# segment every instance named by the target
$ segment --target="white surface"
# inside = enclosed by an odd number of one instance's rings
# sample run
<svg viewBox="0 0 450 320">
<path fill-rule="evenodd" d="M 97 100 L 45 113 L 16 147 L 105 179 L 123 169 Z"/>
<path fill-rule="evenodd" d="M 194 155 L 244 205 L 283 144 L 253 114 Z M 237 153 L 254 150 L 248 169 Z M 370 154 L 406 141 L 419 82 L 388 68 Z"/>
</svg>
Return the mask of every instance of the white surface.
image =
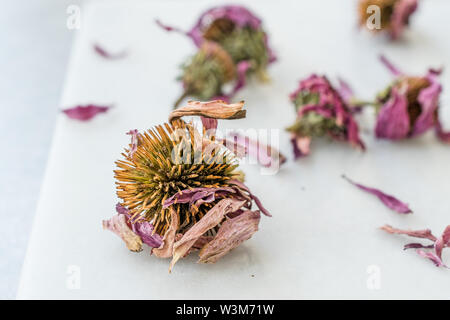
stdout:
<svg viewBox="0 0 450 320">
<path fill-rule="evenodd" d="M 113 4 L 109 0 L 84 8 L 84 25 L 75 43 L 62 105 L 69 106 L 82 102 L 114 103 L 116 108 L 86 124 L 59 117 L 19 291 L 18 298 L 207 298 L 449 298 L 450 275 L 448 270 L 435 268 L 430 262 L 402 249 L 407 239 L 385 234 L 376 228 L 386 223 L 405 228 L 431 228 L 437 235 L 449 224 L 450 148 L 436 141 L 432 134 L 415 140 L 396 143 L 376 141 L 370 135 L 372 122 L 365 118 L 362 125 L 368 152 L 362 153 L 343 144 L 314 140 L 312 157 L 296 162 L 291 161 L 275 176 L 262 176 L 257 166 L 246 166 L 247 184 L 273 214 L 273 218 L 262 217 L 259 233 L 214 265 L 196 264 L 195 254 L 179 262 L 171 275 L 167 271 L 169 261 L 129 252 L 117 237 L 101 228 L 101 220 L 114 214 L 115 194 L 113 174 L 114 162 L 130 138 L 123 133 L 132 128 L 145 129 L 165 121 L 180 87 L 174 80 L 179 71 L 177 67 L 194 49 L 188 39 L 161 31 L 153 22 L 154 16 L 187 29 L 211 1 L 188 3 L 174 2 Z M 238 95 L 247 101 L 248 119 L 231 122 L 220 122 L 222 126 L 282 129 L 293 121 L 294 112 L 287 95 L 296 88 L 297 81 L 313 72 L 326 72 L 332 79 L 339 74 L 348 80 L 360 96 L 370 98 L 392 78 L 376 60 L 378 54 L 383 51 L 404 70 L 421 73 L 429 66 L 450 65 L 450 43 L 442 28 L 450 11 L 450 3 L 443 1 L 425 1 L 413 21 L 414 28 L 403 43 L 392 44 L 355 30 L 354 1 L 319 1 L 245 2 L 261 16 L 280 59 L 269 70 L 273 80 L 269 85 L 250 85 Z M 356 180 L 382 189 L 410 202 L 415 215 L 403 216 L 389 211 L 373 197 L 359 191 L 339 177 L 344 173 Z M 97 40 L 112 49 L 128 48 L 131 56 L 119 61 L 104 61 L 92 52 L 91 43 Z M 380 269 L 381 289 L 371 291 L 367 285 L 369 267 L 374 265 Z M 80 289 L 67 288 L 68 266 L 80 267 Z M 288 136 L 281 130 L 280 147 L 285 154 L 292 156 Z M 450 73 L 442 76 L 443 87 L 450 87 Z M 443 108 L 444 123 L 450 125 L 450 111 Z M 449 101 L 446 91 L 442 101 Z"/>
<path fill-rule="evenodd" d="M 1 1 L 0 20 L 0 111 L 0 144 L 2 148 L 0 172 L 0 214 L 3 227 L 0 233 L 0 299 L 11 299 L 15 298 L 21 270 L 35 211 L 53 133 L 70 50 L 72 32 L 66 28 L 66 9 L 68 5 L 79 2 L 79 0 L 41 0 L 37 1 L 17 0 L 15 1 Z"/>
</svg>

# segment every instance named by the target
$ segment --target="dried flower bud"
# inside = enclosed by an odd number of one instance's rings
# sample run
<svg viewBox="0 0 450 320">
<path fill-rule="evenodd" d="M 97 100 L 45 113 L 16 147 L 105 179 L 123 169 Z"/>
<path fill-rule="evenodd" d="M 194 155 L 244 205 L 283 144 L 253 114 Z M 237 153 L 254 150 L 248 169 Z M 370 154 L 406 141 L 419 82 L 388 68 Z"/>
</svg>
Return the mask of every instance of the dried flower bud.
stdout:
<svg viewBox="0 0 450 320">
<path fill-rule="evenodd" d="M 286 130 L 292 133 L 292 141 L 294 152 L 296 158 L 310 154 L 309 153 L 310 140 L 314 137 L 319 137 L 328 136 L 336 140 L 346 141 L 357 147 L 364 149 L 364 145 L 359 137 L 358 126 L 353 118 L 348 99 L 350 94 L 348 85 L 345 86 L 345 101 L 343 95 L 334 89 L 326 77 L 313 74 L 306 79 L 300 81 L 299 88 L 291 94 L 290 98 L 294 104 L 297 115 L 297 119 L 295 123 Z"/>
<path fill-rule="evenodd" d="M 200 116 L 206 119 L 232 119 L 244 117 L 243 103 L 229 105 L 220 100 L 209 102 L 191 102 L 185 107 L 173 111 L 169 118 L 170 124 L 161 125 L 142 133 L 133 130 L 128 133 L 133 137 L 130 146 L 123 154 L 124 159 L 116 162 L 118 168 L 115 172 L 118 196 L 123 202 L 116 207 L 117 213 L 112 219 L 103 222 L 105 227 L 118 234 L 125 242 L 130 250 L 141 251 L 143 243 L 149 245 L 153 254 L 158 257 L 172 257 L 170 268 L 180 259 L 194 250 L 200 249 L 200 262 L 214 262 L 244 241 L 250 238 L 258 229 L 260 213 L 270 216 L 259 200 L 243 183 L 243 173 L 239 171 L 236 156 L 221 142 L 216 140 L 215 134 L 201 134 L 193 125 L 182 120 L 182 116 Z M 254 202 L 259 210 L 251 210 Z"/>
<path fill-rule="evenodd" d="M 375 26 L 372 31 L 378 32 L 382 31 L 388 33 L 392 40 L 398 39 L 401 35 L 405 27 L 409 25 L 410 17 L 416 10 L 418 5 L 418 0 L 360 0 L 358 5 L 359 15 L 359 24 L 364 27 L 371 15 L 376 14 L 371 8 L 371 6 L 377 6 L 379 9 L 379 26 Z"/>
<path fill-rule="evenodd" d="M 190 31 L 184 32 L 176 28 L 164 25 L 160 21 L 156 22 L 167 31 L 177 31 L 189 36 L 200 50 L 184 67 L 182 79 L 185 87 L 185 91 L 177 103 L 181 102 L 185 97 L 190 96 L 203 100 L 207 100 L 223 96 L 230 98 L 240 89 L 245 86 L 247 78 L 254 74 L 263 80 L 267 79 L 266 67 L 277 59 L 268 44 L 268 38 L 261 25 L 261 20 L 247 9 L 241 6 L 219 6 L 211 9 L 203 13 Z M 213 43 L 227 53 L 227 60 L 231 59 L 235 68 L 230 68 L 227 62 L 220 59 L 214 59 L 214 64 L 205 58 L 203 47 L 205 43 Z M 229 94 L 222 93 L 222 85 L 231 80 L 235 80 L 235 86 Z M 224 69 L 229 70 L 228 74 L 233 78 L 224 76 Z M 220 51 L 216 47 L 215 51 Z"/>
<path fill-rule="evenodd" d="M 390 84 L 388 88 L 378 94 L 375 104 L 378 112 L 375 132 L 377 137 L 387 139 L 396 140 L 414 137 L 422 134 L 432 128 L 436 130 L 437 135 L 440 140 L 447 142 L 446 136 L 449 135 L 443 131 L 438 115 L 439 99 L 442 89 L 441 85 L 438 80 L 439 71 L 430 69 L 427 75 L 420 77 L 409 76 L 404 74 L 394 67 L 385 57 L 381 57 L 382 61 L 395 76 L 395 80 Z"/>
</svg>

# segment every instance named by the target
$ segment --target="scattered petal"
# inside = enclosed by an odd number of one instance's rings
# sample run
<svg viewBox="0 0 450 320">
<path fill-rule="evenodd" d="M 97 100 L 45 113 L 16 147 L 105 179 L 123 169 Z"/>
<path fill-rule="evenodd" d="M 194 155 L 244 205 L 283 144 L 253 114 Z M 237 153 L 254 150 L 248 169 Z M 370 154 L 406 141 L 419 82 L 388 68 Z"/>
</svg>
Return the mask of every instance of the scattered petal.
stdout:
<svg viewBox="0 0 450 320">
<path fill-rule="evenodd" d="M 203 234 L 220 223 L 227 214 L 232 213 L 240 209 L 246 202 L 230 198 L 226 199 L 222 199 L 211 209 L 195 224 L 185 233 L 181 239 L 174 244 L 172 260 L 169 267 L 169 272 L 171 271 L 176 262 L 188 252 L 188 251 Z"/>
<path fill-rule="evenodd" d="M 117 214 L 113 216 L 112 215 L 111 219 L 102 221 L 103 228 L 111 231 L 120 237 L 125 243 L 128 249 L 135 252 L 139 252 L 142 251 L 142 241 L 140 237 L 131 230 L 126 221 L 126 216 L 121 214 Z"/>
<path fill-rule="evenodd" d="M 384 55 L 380 55 L 379 58 L 381 61 L 394 76 L 402 76 L 403 74 L 403 72 L 402 72 L 389 61 Z"/>
<path fill-rule="evenodd" d="M 97 54 L 106 59 L 110 59 L 112 60 L 119 59 L 123 58 L 127 56 L 127 52 L 125 51 L 124 51 L 117 53 L 111 53 L 106 50 L 98 44 L 94 44 L 93 48 Z"/>
<path fill-rule="evenodd" d="M 306 156 L 310 154 L 310 148 L 311 138 L 309 137 L 300 137 L 293 134 L 291 138 L 291 142 L 293 147 L 294 158 L 297 159 Z"/>
<path fill-rule="evenodd" d="M 230 104 L 220 100 L 215 100 L 213 101 L 205 102 L 193 101 L 189 101 L 186 106 L 177 109 L 171 112 L 169 118 L 169 122 L 171 122 L 185 116 L 201 116 L 216 119 L 238 119 L 245 118 L 246 114 L 246 110 L 243 110 L 244 104 L 244 100 L 238 103 Z"/>
<path fill-rule="evenodd" d="M 439 257 L 435 254 L 431 252 L 427 252 L 423 250 L 419 249 L 416 249 L 417 254 L 418 254 L 423 257 L 428 259 L 434 263 L 436 267 L 443 267 L 448 268 L 442 261 L 440 257 Z"/>
<path fill-rule="evenodd" d="M 355 182 L 343 175 L 342 177 L 346 180 L 360 189 L 376 196 L 389 208 L 399 213 L 406 214 L 412 213 L 411 209 L 408 206 L 408 205 L 402 202 L 396 198 L 390 195 L 386 194 L 379 190 L 374 188 L 367 187 Z"/>
<path fill-rule="evenodd" d="M 434 244 L 430 245 L 424 245 L 420 243 L 409 243 L 404 246 L 404 250 L 411 249 L 432 249 L 434 248 Z"/>
<path fill-rule="evenodd" d="M 260 219 L 260 215 L 259 211 L 252 211 L 248 210 L 238 216 L 227 220 L 222 224 L 215 238 L 205 245 L 201 250 L 199 254 L 200 257 L 199 262 L 204 263 L 214 263 L 219 259 L 230 251 L 238 246 L 243 242 L 251 238 L 253 234 L 257 231 Z"/>
<path fill-rule="evenodd" d="M 411 237 L 427 239 L 431 241 L 436 241 L 436 238 L 432 233 L 430 229 L 418 230 L 405 230 L 394 228 L 389 225 L 385 225 L 380 228 L 380 229 L 385 231 L 391 234 L 401 234 L 406 235 Z"/>
<path fill-rule="evenodd" d="M 107 112 L 111 107 L 109 106 L 100 106 L 94 105 L 90 104 L 92 105 L 80 106 L 76 106 L 76 107 L 63 110 L 62 111 L 70 118 L 82 121 L 87 121 L 93 118 L 98 114 Z"/>
<path fill-rule="evenodd" d="M 339 81 L 339 85 L 338 92 L 346 104 L 350 105 L 352 100 L 354 97 L 354 93 L 350 86 L 347 82 L 340 78 L 337 80 Z"/>
</svg>

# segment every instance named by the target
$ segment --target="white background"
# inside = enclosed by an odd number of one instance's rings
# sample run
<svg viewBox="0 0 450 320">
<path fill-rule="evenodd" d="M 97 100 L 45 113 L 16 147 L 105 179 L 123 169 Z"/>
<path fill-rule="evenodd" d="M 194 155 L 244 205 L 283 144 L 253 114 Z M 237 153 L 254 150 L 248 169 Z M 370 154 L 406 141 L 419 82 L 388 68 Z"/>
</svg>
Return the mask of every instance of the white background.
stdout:
<svg viewBox="0 0 450 320">
<path fill-rule="evenodd" d="M 276 176 L 262 176 L 257 166 L 245 166 L 248 184 L 275 217 L 262 219 L 259 232 L 250 240 L 214 265 L 196 265 L 194 255 L 178 263 L 171 275 L 167 274 L 168 261 L 129 252 L 115 236 L 101 230 L 99 221 L 112 215 L 116 200 L 112 175 L 113 163 L 128 140 L 124 133 L 131 128 L 145 129 L 166 120 L 172 102 L 181 89 L 174 79 L 178 72 L 177 65 L 194 50 L 188 40 L 176 34 L 168 34 L 154 26 L 154 16 L 188 29 L 211 1 L 179 2 L 174 1 L 156 2 L 136 1 L 127 6 L 119 2 L 106 1 L 83 9 L 83 24 L 75 43 L 61 105 L 68 106 L 80 103 L 114 103 L 114 110 L 87 123 L 73 122 L 60 114 L 19 291 L 19 298 L 354 298 L 448 298 L 448 270 L 438 269 L 412 252 L 401 251 L 406 239 L 384 234 L 376 228 L 388 222 L 399 227 L 430 228 L 439 234 L 448 223 L 448 199 L 450 149 L 436 141 L 432 135 L 400 143 L 374 141 L 371 136 L 372 123 L 369 113 L 360 120 L 368 151 L 364 154 L 341 144 L 314 140 L 312 157 L 296 162 L 290 161 Z M 287 96 L 297 86 L 297 81 L 313 72 L 326 73 L 334 80 L 338 75 L 347 79 L 361 97 L 370 98 L 390 81 L 390 74 L 377 62 L 377 55 L 382 52 L 389 56 L 401 69 L 422 74 L 428 66 L 450 65 L 450 46 L 444 29 L 450 7 L 445 1 L 425 1 L 413 21 L 413 28 L 400 43 L 393 44 L 356 30 L 354 1 L 245 1 L 262 17 L 280 61 L 269 70 L 273 83 L 266 85 L 252 84 L 238 95 L 247 101 L 248 119 L 221 123 L 224 127 L 283 128 L 293 121 L 294 113 Z M 410 202 L 414 216 L 401 216 L 386 209 L 377 201 L 346 183 L 339 176 L 344 173 L 356 180 L 384 189 Z M 92 52 L 93 41 L 100 41 L 111 50 L 130 49 L 129 58 L 119 61 L 104 61 Z M 80 290 L 67 288 L 67 268 L 74 265 L 80 269 Z M 380 271 L 381 288 L 371 291 L 367 284 L 371 265 Z M 291 157 L 288 135 L 281 131 L 279 148 Z M 450 112 L 443 107 L 442 117 L 450 124 Z M 441 81 L 448 88 L 450 76 L 445 73 Z M 448 93 L 443 93 L 442 102 L 449 102 Z"/>
</svg>

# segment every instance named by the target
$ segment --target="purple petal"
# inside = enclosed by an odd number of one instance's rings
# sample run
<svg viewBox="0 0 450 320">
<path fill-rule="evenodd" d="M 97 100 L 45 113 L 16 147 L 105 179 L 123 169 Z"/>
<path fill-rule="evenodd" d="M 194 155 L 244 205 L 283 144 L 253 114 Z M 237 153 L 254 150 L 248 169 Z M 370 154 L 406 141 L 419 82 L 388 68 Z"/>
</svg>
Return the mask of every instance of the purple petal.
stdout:
<svg viewBox="0 0 450 320">
<path fill-rule="evenodd" d="M 269 217 L 273 217 L 272 216 L 268 211 L 262 204 L 262 203 L 258 197 L 253 194 L 247 186 L 243 183 L 237 180 L 233 179 L 234 180 L 230 180 L 229 183 L 232 184 L 236 185 L 238 188 L 247 192 L 258 207 L 261 212 L 265 215 Z"/>
<path fill-rule="evenodd" d="M 111 231 L 120 237 L 125 243 L 128 249 L 132 251 L 137 252 L 142 251 L 142 241 L 140 237 L 135 233 L 131 230 L 126 221 L 126 216 L 121 214 L 117 214 L 113 216 L 108 220 L 103 220 L 102 222 L 103 228 Z"/>
<path fill-rule="evenodd" d="M 202 124 L 205 130 L 210 132 L 210 133 L 214 134 L 218 126 L 218 121 L 217 119 L 205 117 L 201 116 L 201 118 Z"/>
<path fill-rule="evenodd" d="M 424 245 L 420 243 L 409 243 L 404 246 L 404 250 L 411 249 L 432 249 L 434 248 L 434 244 L 428 245 Z"/>
<path fill-rule="evenodd" d="M 136 128 L 133 130 L 129 130 L 131 131 L 127 132 L 127 135 L 131 135 L 131 147 L 129 153 L 129 157 L 132 158 L 134 154 L 137 150 L 138 144 L 138 140 L 139 134 Z"/>
<path fill-rule="evenodd" d="M 111 107 L 109 106 L 100 106 L 89 104 L 91 105 L 81 106 L 75 106 L 77 107 L 62 110 L 69 118 L 78 120 L 83 121 L 87 121 L 93 118 L 98 114 L 107 112 Z"/>
<path fill-rule="evenodd" d="M 440 257 L 431 252 L 427 252 L 423 250 L 419 249 L 416 249 L 417 254 L 418 254 L 423 257 L 428 259 L 434 263 L 436 267 L 443 267 L 448 268 L 442 261 Z"/>
<path fill-rule="evenodd" d="M 338 92 L 344 101 L 346 103 L 350 105 L 352 100 L 354 97 L 354 93 L 347 82 L 340 78 L 337 80 L 339 81 L 339 85 Z"/>
<path fill-rule="evenodd" d="M 390 195 L 386 194 L 379 190 L 374 188 L 367 187 L 355 182 L 343 175 L 342 177 L 346 180 L 360 189 L 376 196 L 389 208 L 399 213 L 406 214 L 412 213 L 412 212 L 408 206 L 408 205 L 402 202 L 396 198 Z"/>
<path fill-rule="evenodd" d="M 393 75 L 398 76 L 402 76 L 403 74 L 403 72 L 402 72 L 393 65 L 384 55 L 380 55 L 379 59 L 380 59 L 382 63 L 386 66 Z"/>
<path fill-rule="evenodd" d="M 291 143 L 293 148 L 294 158 L 296 159 L 309 155 L 310 151 L 310 147 L 311 139 L 310 137 L 302 137 L 296 136 L 294 133 L 291 138 Z"/>
<path fill-rule="evenodd" d="M 391 17 L 391 36 L 393 40 L 399 38 L 404 28 L 409 22 L 409 17 L 416 11 L 418 4 L 417 0 L 400 0 L 395 3 L 394 10 Z"/>
<path fill-rule="evenodd" d="M 106 59 L 112 59 L 110 60 L 119 59 L 126 57 L 127 53 L 128 52 L 124 51 L 117 53 L 111 53 L 106 50 L 98 44 L 94 44 L 94 46 L 93 47 L 95 52 L 102 57 Z"/>
<path fill-rule="evenodd" d="M 436 241 L 436 238 L 432 233 L 430 229 L 418 230 L 406 230 L 394 228 L 389 225 L 385 225 L 380 228 L 380 229 L 385 231 L 391 234 L 403 234 L 412 237 L 418 238 L 427 239 L 434 242 Z"/>
<path fill-rule="evenodd" d="M 173 204 L 180 203 L 189 203 L 190 205 L 194 205 L 198 206 L 203 203 L 210 203 L 216 200 L 215 195 L 219 192 L 234 193 L 236 192 L 233 188 L 229 187 L 223 187 L 219 188 L 198 188 L 186 189 L 179 192 L 175 194 L 166 200 L 163 205 L 163 209 L 167 208 Z"/>
<path fill-rule="evenodd" d="M 418 135 L 423 133 L 435 125 L 435 117 L 436 111 L 438 107 L 439 97 L 442 90 L 442 85 L 437 81 L 437 76 L 433 74 L 429 74 L 427 77 L 431 84 L 426 88 L 421 90 L 418 97 L 418 101 L 421 105 L 421 112 L 414 125 L 412 135 Z"/>
<path fill-rule="evenodd" d="M 231 96 L 235 94 L 246 85 L 246 80 L 247 72 L 250 68 L 251 66 L 251 62 L 249 61 L 242 61 L 237 64 L 237 81 L 232 91 Z"/>
<path fill-rule="evenodd" d="M 441 259 L 443 247 L 444 248 L 450 245 L 450 226 L 447 226 L 441 237 L 438 238 L 435 243 L 435 249 L 436 255 Z"/>
<path fill-rule="evenodd" d="M 278 165 L 281 165 L 287 161 L 284 155 L 274 148 L 268 145 L 266 145 L 258 141 L 255 141 L 246 136 L 242 135 L 238 132 L 234 132 L 229 135 L 232 140 L 237 144 L 243 146 L 247 151 L 249 155 L 257 160 L 259 164 L 265 167 L 270 167 Z"/>
<path fill-rule="evenodd" d="M 399 89 L 395 87 L 392 90 L 392 95 L 388 102 L 381 108 L 377 117 L 377 121 L 375 131 L 377 137 L 382 138 L 395 140 L 402 139 L 407 137 L 410 129 L 410 122 L 407 108 L 408 104 L 406 93 L 406 87 Z"/>
</svg>

